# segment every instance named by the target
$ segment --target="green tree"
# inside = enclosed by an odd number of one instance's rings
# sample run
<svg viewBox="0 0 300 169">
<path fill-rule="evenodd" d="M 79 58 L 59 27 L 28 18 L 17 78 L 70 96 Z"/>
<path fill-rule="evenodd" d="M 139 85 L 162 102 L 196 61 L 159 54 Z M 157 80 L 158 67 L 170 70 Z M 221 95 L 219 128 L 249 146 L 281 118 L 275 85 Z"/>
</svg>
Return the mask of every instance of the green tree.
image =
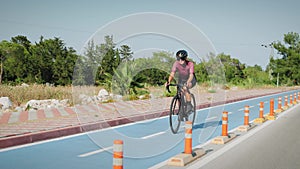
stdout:
<svg viewBox="0 0 300 169">
<path fill-rule="evenodd" d="M 46 83 L 46 82 L 51 83 L 57 85 L 67 85 L 71 84 L 74 67 L 78 56 L 75 53 L 77 52 L 72 48 L 67 48 L 64 43 L 60 38 L 48 39 L 44 40 L 42 36 L 39 42 L 31 48 L 32 57 L 35 61 L 33 68 L 35 72 L 34 74 L 39 76 L 38 78 L 41 82 Z"/>
<path fill-rule="evenodd" d="M 119 52 L 121 56 L 121 61 L 124 62 L 124 61 L 126 62 L 131 60 L 133 56 L 133 53 L 128 45 L 122 45 L 120 50 L 119 51 Z"/>
<path fill-rule="evenodd" d="M 282 58 L 270 58 L 270 62 L 268 66 L 269 68 L 273 70 L 273 76 L 275 77 L 279 75 L 280 82 L 285 84 L 292 85 L 298 85 L 300 82 L 300 70 L 299 72 L 300 67 L 299 62 L 300 64 L 300 41 L 299 34 L 294 32 L 290 32 L 286 34 L 284 34 L 284 36 L 283 43 L 279 41 L 273 43 L 273 47 L 277 50 L 280 55 L 282 55 Z"/>
<path fill-rule="evenodd" d="M 237 59 L 233 58 L 232 59 L 230 55 L 226 55 L 222 53 L 218 55 L 218 57 L 224 66 L 225 70 L 225 73 L 226 81 L 234 84 L 238 84 L 244 79 L 244 75 L 243 71 L 245 68 L 245 64 L 243 64 Z"/>
</svg>

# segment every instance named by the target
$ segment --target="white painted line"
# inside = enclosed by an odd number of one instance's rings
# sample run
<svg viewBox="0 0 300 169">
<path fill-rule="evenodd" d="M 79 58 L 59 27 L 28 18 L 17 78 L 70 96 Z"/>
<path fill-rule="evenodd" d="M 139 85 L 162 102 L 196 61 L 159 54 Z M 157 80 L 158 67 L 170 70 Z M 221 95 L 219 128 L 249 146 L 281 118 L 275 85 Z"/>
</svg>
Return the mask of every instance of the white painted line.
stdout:
<svg viewBox="0 0 300 169">
<path fill-rule="evenodd" d="M 77 156 L 82 158 L 84 157 L 87 157 L 93 155 L 106 151 L 111 150 L 109 149 L 113 149 L 113 146 L 109 147 L 108 147 L 94 151 L 79 155 Z"/>
<path fill-rule="evenodd" d="M 233 114 L 233 112 L 228 112 L 228 115 Z"/>
<path fill-rule="evenodd" d="M 215 116 L 211 117 L 204 120 L 207 121 L 212 120 L 217 118 L 217 116 Z"/>
<path fill-rule="evenodd" d="M 165 133 L 166 132 L 157 132 L 159 133 L 154 133 L 154 134 L 142 137 L 142 139 L 146 139 L 154 137 Z"/>
<path fill-rule="evenodd" d="M 242 111 L 246 109 L 244 108 L 242 108 L 237 111 Z M 252 108 L 256 106 L 254 106 L 249 106 L 249 108 Z"/>
</svg>

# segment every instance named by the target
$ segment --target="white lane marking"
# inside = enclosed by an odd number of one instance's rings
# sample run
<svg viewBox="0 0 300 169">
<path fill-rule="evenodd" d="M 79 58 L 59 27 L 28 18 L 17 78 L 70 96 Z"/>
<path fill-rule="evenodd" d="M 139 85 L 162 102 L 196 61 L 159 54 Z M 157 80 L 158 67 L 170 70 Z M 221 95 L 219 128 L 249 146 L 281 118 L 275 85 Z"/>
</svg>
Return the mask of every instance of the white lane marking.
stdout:
<svg viewBox="0 0 300 169">
<path fill-rule="evenodd" d="M 213 116 L 213 117 L 208 118 L 204 121 L 207 121 L 212 120 L 217 118 L 217 116 Z"/>
<path fill-rule="evenodd" d="M 244 111 L 245 109 L 246 108 L 242 108 L 237 111 Z M 256 106 L 254 106 L 249 106 L 249 108 L 252 108 Z"/>
<path fill-rule="evenodd" d="M 147 136 L 142 137 L 141 139 L 146 139 L 150 138 L 163 134 L 165 134 L 165 132 L 157 132 L 159 133 L 155 133 Z"/>
<path fill-rule="evenodd" d="M 109 147 L 108 147 L 101 149 L 90 152 L 83 154 L 77 156 L 80 157 L 82 157 L 80 158 L 86 157 L 97 154 L 102 152 L 107 151 L 114 148 L 113 147 L 113 146 Z"/>
<path fill-rule="evenodd" d="M 232 114 L 234 112 L 228 112 L 228 115 Z"/>
</svg>

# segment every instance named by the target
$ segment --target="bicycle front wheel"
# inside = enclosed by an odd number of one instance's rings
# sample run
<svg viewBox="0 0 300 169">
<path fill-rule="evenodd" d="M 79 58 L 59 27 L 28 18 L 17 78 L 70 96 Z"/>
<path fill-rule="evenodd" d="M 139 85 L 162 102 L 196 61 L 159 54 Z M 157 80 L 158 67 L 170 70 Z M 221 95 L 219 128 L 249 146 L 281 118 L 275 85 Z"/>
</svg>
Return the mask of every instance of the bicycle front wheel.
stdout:
<svg viewBox="0 0 300 169">
<path fill-rule="evenodd" d="M 193 110 L 191 112 L 187 112 L 188 114 L 188 116 L 186 120 L 189 121 L 193 122 L 192 123 L 193 125 L 196 117 L 196 103 L 195 98 L 193 94 L 191 94 L 191 103 L 193 107 Z"/>
<path fill-rule="evenodd" d="M 170 125 L 171 131 L 175 134 L 177 133 L 180 126 L 181 121 L 179 115 L 180 117 L 181 105 L 180 107 L 181 102 L 179 98 L 178 97 L 174 97 L 172 100 L 170 107 L 169 118 Z"/>
</svg>

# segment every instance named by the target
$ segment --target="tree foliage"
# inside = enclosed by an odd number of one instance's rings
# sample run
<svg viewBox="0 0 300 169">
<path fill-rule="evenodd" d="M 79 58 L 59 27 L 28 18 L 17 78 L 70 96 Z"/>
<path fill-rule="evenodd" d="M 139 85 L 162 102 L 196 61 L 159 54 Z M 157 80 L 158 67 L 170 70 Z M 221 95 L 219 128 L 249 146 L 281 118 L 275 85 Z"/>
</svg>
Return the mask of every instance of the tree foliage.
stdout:
<svg viewBox="0 0 300 169">
<path fill-rule="evenodd" d="M 283 58 L 270 58 L 269 69 L 272 69 L 272 75 L 276 77 L 278 74 L 279 76 L 279 80 L 282 84 L 293 85 L 299 85 L 300 81 L 300 64 L 299 66 L 300 60 L 300 41 L 299 34 L 294 32 L 290 32 L 286 34 L 284 34 L 283 42 L 278 41 L 274 43 L 273 42 L 273 46 L 278 52 L 282 57 Z M 274 81 L 276 80 L 275 78 Z"/>
<path fill-rule="evenodd" d="M 67 47 L 62 39 L 59 38 L 45 39 L 42 35 L 38 42 L 33 43 L 28 40 L 26 36 L 19 35 L 15 37 L 12 37 L 10 41 L 4 40 L 0 42 L 0 83 L 14 84 L 27 83 L 36 83 L 40 84 L 49 83 L 56 85 L 100 85 L 115 93 L 123 95 L 133 94 L 135 95 L 145 90 L 147 86 L 163 85 L 167 79 L 175 59 L 174 54 L 170 52 L 161 51 L 155 52 L 150 56 L 137 56 L 137 58 L 133 58 L 133 53 L 129 45 L 123 44 L 117 46 L 113 40 L 113 35 L 105 36 L 103 44 L 96 44 L 92 41 L 88 42 L 83 55 L 78 55 L 72 47 Z M 210 54 L 199 63 L 194 62 L 195 68 L 195 74 L 199 83 L 218 84 L 227 84 L 251 86 L 266 84 L 276 84 L 276 78 L 269 78 L 269 71 L 273 77 L 279 76 L 280 85 L 298 85 L 300 81 L 300 73 L 299 69 L 300 57 L 300 38 L 298 33 L 290 32 L 284 35 L 283 42 L 278 41 L 273 43 L 273 46 L 282 57 L 280 58 L 271 58 L 266 70 L 263 70 L 259 65 L 248 66 L 227 54 L 222 53 L 218 55 Z"/>
</svg>

